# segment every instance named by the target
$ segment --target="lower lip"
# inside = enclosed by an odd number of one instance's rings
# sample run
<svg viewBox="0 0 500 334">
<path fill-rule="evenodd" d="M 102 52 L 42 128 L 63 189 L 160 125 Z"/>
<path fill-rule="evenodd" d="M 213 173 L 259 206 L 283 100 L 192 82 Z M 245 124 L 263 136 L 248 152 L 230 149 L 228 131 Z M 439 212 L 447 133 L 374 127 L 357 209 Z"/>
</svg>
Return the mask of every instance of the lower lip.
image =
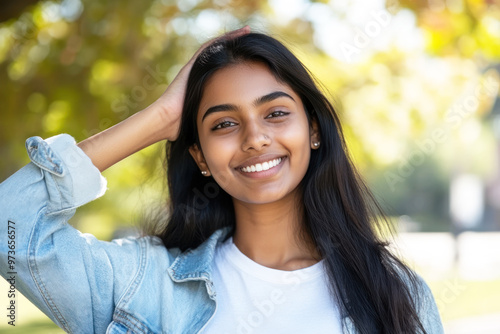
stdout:
<svg viewBox="0 0 500 334">
<path fill-rule="evenodd" d="M 281 162 L 277 165 L 267 170 L 265 170 L 258 172 L 244 172 L 242 171 L 238 168 L 237 170 L 242 174 L 247 177 L 257 179 L 270 177 L 278 173 L 281 169 L 284 163 L 287 159 L 287 157 L 281 157 Z"/>
</svg>

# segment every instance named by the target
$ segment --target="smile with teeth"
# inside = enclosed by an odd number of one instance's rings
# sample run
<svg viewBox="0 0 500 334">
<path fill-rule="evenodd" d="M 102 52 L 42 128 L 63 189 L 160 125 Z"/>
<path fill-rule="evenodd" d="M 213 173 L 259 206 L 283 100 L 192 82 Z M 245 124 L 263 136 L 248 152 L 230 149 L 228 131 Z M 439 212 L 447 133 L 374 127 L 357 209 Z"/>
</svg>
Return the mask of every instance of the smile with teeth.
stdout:
<svg viewBox="0 0 500 334">
<path fill-rule="evenodd" d="M 278 158 L 267 162 L 262 163 L 257 163 L 257 164 L 244 167 L 240 168 L 240 170 L 246 173 L 258 172 L 265 171 L 278 165 L 282 160 L 282 158 Z"/>
</svg>

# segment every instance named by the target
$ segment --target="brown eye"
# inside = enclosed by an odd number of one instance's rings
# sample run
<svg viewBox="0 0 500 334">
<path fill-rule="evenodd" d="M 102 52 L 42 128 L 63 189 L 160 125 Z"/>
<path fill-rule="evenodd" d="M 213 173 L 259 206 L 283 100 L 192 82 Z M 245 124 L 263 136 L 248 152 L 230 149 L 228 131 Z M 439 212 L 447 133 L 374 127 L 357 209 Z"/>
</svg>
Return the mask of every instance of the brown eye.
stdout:
<svg viewBox="0 0 500 334">
<path fill-rule="evenodd" d="M 234 125 L 236 125 L 236 123 L 228 121 L 224 121 L 220 123 L 215 126 L 212 130 L 214 130 L 230 127 Z"/>
<path fill-rule="evenodd" d="M 289 114 L 289 112 L 279 111 L 275 111 L 273 112 L 266 117 L 267 118 L 274 118 L 281 117 L 285 116 Z"/>
</svg>

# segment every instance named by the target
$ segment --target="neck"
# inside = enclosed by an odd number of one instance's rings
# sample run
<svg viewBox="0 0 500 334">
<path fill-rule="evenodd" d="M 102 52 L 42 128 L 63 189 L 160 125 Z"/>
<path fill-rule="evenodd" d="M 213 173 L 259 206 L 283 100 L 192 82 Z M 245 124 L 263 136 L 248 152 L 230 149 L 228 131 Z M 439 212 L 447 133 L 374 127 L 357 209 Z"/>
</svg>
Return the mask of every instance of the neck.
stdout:
<svg viewBox="0 0 500 334">
<path fill-rule="evenodd" d="M 254 204 L 233 200 L 236 218 L 236 226 L 233 241 L 241 252 L 254 261 L 267 267 L 283 270 L 296 270 L 310 266 L 319 261 L 320 256 L 308 234 L 304 232 L 303 223 L 302 199 L 292 193 L 290 198 L 284 198 L 276 202 L 263 204 Z"/>
</svg>

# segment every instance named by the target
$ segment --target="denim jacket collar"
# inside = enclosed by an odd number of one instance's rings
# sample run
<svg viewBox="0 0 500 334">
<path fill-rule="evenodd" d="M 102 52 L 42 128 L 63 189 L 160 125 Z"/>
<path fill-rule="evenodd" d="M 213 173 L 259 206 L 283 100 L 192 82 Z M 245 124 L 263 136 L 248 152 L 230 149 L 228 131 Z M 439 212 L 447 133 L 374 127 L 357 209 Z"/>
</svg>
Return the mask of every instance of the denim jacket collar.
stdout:
<svg viewBox="0 0 500 334">
<path fill-rule="evenodd" d="M 217 244 L 222 241 L 229 231 L 230 231 L 231 227 L 225 227 L 216 231 L 205 241 L 201 245 L 194 249 L 190 249 L 180 254 L 168 269 L 168 273 L 174 282 L 183 282 L 193 280 L 204 280 L 207 284 L 207 290 L 211 298 L 215 299 L 215 290 L 213 289 L 212 270 L 212 264 Z"/>
</svg>

